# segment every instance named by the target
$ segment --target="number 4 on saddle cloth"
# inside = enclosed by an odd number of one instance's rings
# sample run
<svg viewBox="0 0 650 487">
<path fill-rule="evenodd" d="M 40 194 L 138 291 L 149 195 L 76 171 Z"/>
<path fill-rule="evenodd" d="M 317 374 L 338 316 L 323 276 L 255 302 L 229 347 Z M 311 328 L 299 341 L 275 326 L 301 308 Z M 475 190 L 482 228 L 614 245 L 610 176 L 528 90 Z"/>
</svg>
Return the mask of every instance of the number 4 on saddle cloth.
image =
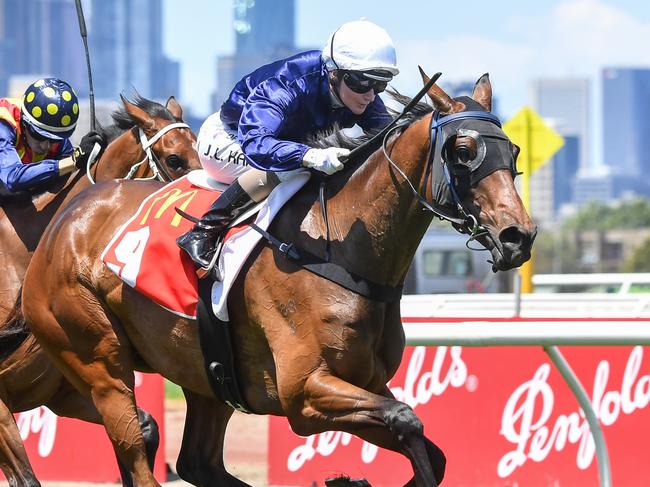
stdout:
<svg viewBox="0 0 650 487">
<path fill-rule="evenodd" d="M 198 280 L 195 266 L 189 256 L 176 245 L 176 238 L 190 229 L 194 223 L 181 217 L 176 211 L 176 207 L 191 215 L 202 215 L 215 200 L 215 191 L 224 191 L 226 186 L 209 179 L 204 171 L 197 170 L 169 184 L 147 197 L 140 206 L 136 214 L 125 223 L 111 240 L 102 254 L 102 261 L 127 284 L 174 314 L 187 318 L 196 319 L 198 296 Z M 227 294 L 239 271 L 261 238 L 261 234 L 244 224 L 232 228 L 227 234 L 217 263 L 223 277 L 223 281 L 215 281 L 212 288 L 213 311 L 219 320 L 228 321 Z M 261 207 L 254 222 L 265 231 L 279 210 L 309 179 L 310 173 L 306 171 L 278 185 Z"/>
</svg>

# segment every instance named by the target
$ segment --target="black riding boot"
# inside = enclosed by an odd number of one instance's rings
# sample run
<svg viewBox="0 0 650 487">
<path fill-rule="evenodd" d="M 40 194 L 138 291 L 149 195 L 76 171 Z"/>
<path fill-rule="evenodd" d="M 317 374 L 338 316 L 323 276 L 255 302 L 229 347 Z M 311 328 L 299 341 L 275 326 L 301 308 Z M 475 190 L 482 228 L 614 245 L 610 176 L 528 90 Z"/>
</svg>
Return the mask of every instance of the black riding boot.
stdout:
<svg viewBox="0 0 650 487">
<path fill-rule="evenodd" d="M 186 251 L 195 263 L 204 268 L 208 268 L 214 255 L 216 242 L 231 222 L 251 207 L 254 202 L 242 188 L 236 180 L 213 204 L 210 208 L 194 226 L 190 231 L 178 237 L 176 241 L 180 248 Z"/>
</svg>

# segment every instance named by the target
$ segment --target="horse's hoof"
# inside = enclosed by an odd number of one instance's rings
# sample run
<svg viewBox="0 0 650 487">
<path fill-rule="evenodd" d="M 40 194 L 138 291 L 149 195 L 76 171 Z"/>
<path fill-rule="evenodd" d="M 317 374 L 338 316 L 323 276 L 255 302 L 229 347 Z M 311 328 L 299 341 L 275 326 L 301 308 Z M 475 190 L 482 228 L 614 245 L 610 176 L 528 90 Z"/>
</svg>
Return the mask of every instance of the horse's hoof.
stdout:
<svg viewBox="0 0 650 487">
<path fill-rule="evenodd" d="M 371 484 L 365 479 L 352 479 L 349 477 L 343 476 L 338 477 L 326 479 L 325 482 L 326 487 L 371 487 Z"/>
</svg>

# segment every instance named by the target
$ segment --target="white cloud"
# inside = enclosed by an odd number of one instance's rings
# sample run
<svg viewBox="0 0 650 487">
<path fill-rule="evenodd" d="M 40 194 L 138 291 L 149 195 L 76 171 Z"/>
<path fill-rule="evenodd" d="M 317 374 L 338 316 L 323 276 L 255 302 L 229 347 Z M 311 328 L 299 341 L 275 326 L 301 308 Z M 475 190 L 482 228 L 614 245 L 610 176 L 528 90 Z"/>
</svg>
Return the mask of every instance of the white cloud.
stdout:
<svg viewBox="0 0 650 487">
<path fill-rule="evenodd" d="M 482 37 L 458 35 L 460 36 L 451 36 L 439 41 L 408 42 L 399 46 L 399 63 L 402 68 L 402 72 L 394 84 L 405 93 L 414 94 L 422 85 L 416 66 L 420 64 L 429 75 L 439 71 L 443 73 L 441 80 L 454 82 L 466 80 L 476 80 L 484 73 L 489 72 L 495 93 L 501 99 L 514 95 L 520 100 L 525 96 L 526 80 L 522 67 L 531 65 L 534 54 L 531 48 Z"/>
<path fill-rule="evenodd" d="M 469 79 L 478 79 L 484 72 L 507 72 L 511 70 L 513 65 L 525 65 L 529 63 L 532 56 L 531 50 L 527 47 L 515 45 L 492 39 L 473 36 L 451 36 L 440 41 L 418 42 L 410 42 L 405 45 L 400 46 L 399 57 L 401 66 L 414 67 L 420 63 L 426 70 L 434 72 L 442 71 L 445 78 L 454 81 Z"/>
<path fill-rule="evenodd" d="M 551 18 L 551 27 L 546 58 L 550 63 L 555 59 L 566 68 L 570 66 L 579 69 L 595 71 L 606 65 L 649 65 L 648 46 L 650 42 L 650 24 L 641 22 L 637 18 L 622 10 L 595 0 L 577 0 L 561 4 L 553 12 Z"/>
<path fill-rule="evenodd" d="M 626 11 L 598 0 L 569 0 L 561 3 L 550 12 L 533 17 L 511 16 L 504 18 L 503 26 L 495 26 L 494 36 L 454 35 L 428 41 L 413 41 L 400 44 L 398 54 L 403 73 L 395 84 L 408 93 L 414 93 L 421 84 L 416 71 L 412 72 L 417 64 L 422 64 L 428 72 L 443 71 L 444 78 L 452 81 L 476 79 L 484 72 L 490 72 L 495 94 L 499 97 L 504 115 L 511 115 L 520 107 L 528 103 L 527 92 L 529 81 L 536 78 L 582 77 L 597 81 L 602 68 L 606 66 L 650 66 L 650 23 L 644 23 Z"/>
<path fill-rule="evenodd" d="M 601 69 L 606 66 L 650 66 L 650 24 L 636 17 L 632 11 L 616 5 L 614 0 L 567 0 L 556 3 L 552 10 L 541 1 L 534 15 L 516 14 L 531 9 L 514 7 L 510 2 L 496 3 L 501 21 L 492 23 L 490 32 L 465 29 L 462 18 L 451 26 L 446 24 L 437 30 L 426 30 L 415 20 L 418 28 L 408 32 L 395 28 L 399 62 L 402 72 L 395 82 L 395 86 L 406 94 L 414 95 L 422 86 L 416 66 L 420 63 L 429 74 L 441 70 L 445 81 L 476 80 L 483 72 L 489 72 L 502 114 L 509 116 L 528 102 L 528 82 L 534 78 L 585 77 L 594 81 L 594 96 L 598 97 L 598 81 Z M 166 32 L 174 32 L 174 38 L 166 40 L 166 48 L 171 55 L 183 61 L 183 97 L 200 113 L 206 113 L 209 93 L 214 89 L 214 57 L 218 49 L 222 52 L 232 50 L 232 37 L 228 15 L 232 15 L 229 1 L 216 14 L 212 6 L 200 15 L 203 24 L 194 29 L 192 35 L 179 35 L 178 25 L 194 25 L 195 20 L 185 20 L 184 11 L 172 0 L 165 0 L 170 12 Z M 306 39 L 306 46 L 320 45 L 325 35 L 339 20 L 328 13 L 326 28 L 319 28 L 314 36 Z M 377 21 L 391 31 L 390 22 L 402 21 L 399 15 L 384 19 L 379 14 L 385 10 L 382 3 Z M 297 20 L 304 19 L 312 8 L 306 1 L 298 3 Z M 437 7 L 443 17 L 455 7 Z M 438 32 L 448 32 L 452 27 L 457 33 L 446 35 Z M 201 41 L 197 37 L 201 31 L 207 38 Z M 414 9 L 417 2 L 406 2 Z M 211 0 L 201 0 L 199 4 L 208 4 Z M 599 109 L 594 107 L 594 115 L 599 116 Z M 321 16 L 322 10 L 314 9 Z"/>
</svg>

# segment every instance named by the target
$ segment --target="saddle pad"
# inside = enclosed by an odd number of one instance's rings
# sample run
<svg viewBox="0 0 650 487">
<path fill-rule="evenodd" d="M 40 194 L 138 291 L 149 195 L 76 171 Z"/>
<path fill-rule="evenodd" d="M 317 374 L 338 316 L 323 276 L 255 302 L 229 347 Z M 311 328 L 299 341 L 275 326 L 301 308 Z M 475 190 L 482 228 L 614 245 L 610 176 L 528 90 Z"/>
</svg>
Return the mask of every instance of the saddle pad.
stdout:
<svg viewBox="0 0 650 487">
<path fill-rule="evenodd" d="M 228 236 L 222 248 L 218 262 L 219 268 L 223 277 L 223 281 L 215 281 L 212 288 L 212 300 L 214 314 L 222 321 L 229 321 L 227 305 L 228 292 L 248 257 L 262 237 L 260 233 L 248 226 L 244 226 L 241 230 Z M 255 222 L 262 230 L 267 230 L 274 218 L 287 201 L 306 184 L 312 174 L 307 171 L 301 171 L 279 184 L 271 193 L 257 215 Z"/>
<path fill-rule="evenodd" d="M 198 280 L 195 266 L 189 256 L 176 245 L 176 238 L 192 228 L 193 223 L 176 214 L 175 207 L 195 216 L 200 216 L 208 209 L 216 198 L 227 186 L 207 181 L 202 170 L 193 172 L 165 186 L 149 196 L 143 201 L 135 214 L 121 227 L 102 253 L 101 260 L 127 284 L 171 312 L 185 318 L 196 319 L 196 307 L 198 300 Z M 222 250 L 219 265 L 225 278 L 220 287 L 226 294 L 238 272 L 252 248 L 244 255 L 240 249 L 233 249 L 231 241 L 239 232 L 249 232 L 260 235 L 245 225 L 229 231 Z M 266 227 L 280 208 L 309 178 L 309 174 L 305 173 L 306 177 L 301 174 L 290 180 L 277 186 L 261 209 L 259 215 L 265 215 Z M 289 194 L 283 187 L 297 178 L 303 183 L 288 184 L 292 188 L 298 187 Z M 241 261 L 236 269 L 229 267 L 236 261 L 235 254 Z M 273 210 L 269 209 L 272 199 L 277 208 Z M 282 193 L 286 197 L 278 197 Z M 226 253 L 230 256 L 224 259 Z"/>
<path fill-rule="evenodd" d="M 193 224 L 176 213 L 175 206 L 194 216 L 201 216 L 222 191 L 201 188 L 186 175 L 148 196 L 141 204 L 136 213 L 121 227 L 102 253 L 102 261 L 127 284 L 172 312 L 185 317 L 195 317 L 196 310 L 198 283 L 194 265 L 190 257 L 176 245 L 175 239 L 192 228 Z"/>
</svg>

